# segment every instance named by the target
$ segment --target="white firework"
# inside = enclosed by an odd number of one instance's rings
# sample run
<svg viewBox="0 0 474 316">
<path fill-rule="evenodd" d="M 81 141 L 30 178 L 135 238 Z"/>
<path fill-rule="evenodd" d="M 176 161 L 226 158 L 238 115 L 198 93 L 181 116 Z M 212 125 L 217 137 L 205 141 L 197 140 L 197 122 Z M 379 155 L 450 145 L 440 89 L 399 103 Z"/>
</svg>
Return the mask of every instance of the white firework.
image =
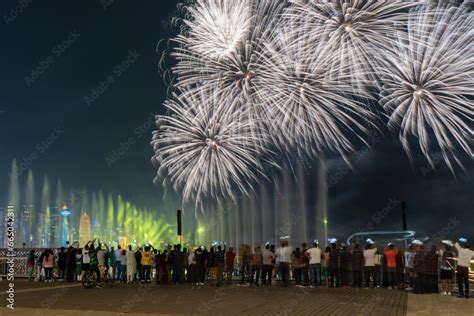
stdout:
<svg viewBox="0 0 474 316">
<path fill-rule="evenodd" d="M 383 67 L 379 69 L 383 83 L 380 103 L 389 115 L 389 127 L 400 131 L 400 139 L 406 152 L 411 156 L 410 137 L 417 138 L 421 151 L 434 168 L 432 142 L 436 143 L 450 169 L 454 173 L 452 160 L 463 167 L 456 153 L 460 150 L 465 152 L 472 159 L 472 131 L 471 126 L 474 115 L 474 13 L 463 6 L 457 7 L 441 3 L 437 5 L 428 4 L 413 11 L 408 26 L 408 42 L 401 38 L 395 38 L 392 42 L 393 55 L 389 55 Z"/>
<path fill-rule="evenodd" d="M 260 163 L 258 159 L 262 153 L 252 131 L 254 127 L 251 121 L 244 122 L 238 117 L 240 113 L 221 115 L 216 109 L 216 102 L 224 102 L 215 94 L 203 90 L 199 93 L 185 93 L 165 102 L 165 106 L 171 115 L 157 117 L 158 131 L 154 132 L 152 143 L 155 152 L 154 161 L 158 167 L 158 175 L 173 183 L 175 191 L 182 192 L 185 203 L 194 201 L 198 205 L 202 203 L 206 197 L 234 197 L 236 192 L 242 192 L 247 193 L 256 179 L 263 176 L 260 172 Z"/>
<path fill-rule="evenodd" d="M 266 116 L 271 119 L 271 134 L 279 148 L 292 152 L 297 152 L 298 156 L 304 156 L 310 154 L 317 156 L 322 152 L 328 150 L 339 154 L 350 164 L 346 154 L 354 151 L 354 136 L 368 145 L 365 141 L 366 136 L 371 133 L 368 127 L 375 118 L 374 114 L 359 102 L 348 96 L 355 93 L 353 87 L 333 78 L 328 73 L 332 69 L 328 66 L 326 57 L 318 49 L 308 46 L 303 37 L 298 35 L 295 39 L 290 26 L 282 26 L 277 33 L 267 34 L 262 44 L 264 48 L 257 62 L 257 72 L 261 75 L 255 78 L 256 89 L 259 100 L 265 100 Z"/>
<path fill-rule="evenodd" d="M 390 1 L 364 0 L 337 0 L 327 1 L 311 0 L 307 1 L 291 0 L 292 4 L 285 14 L 285 20 L 292 25 L 296 36 L 305 34 L 307 45 L 316 49 L 327 59 L 333 79 L 343 80 L 348 79 L 351 85 L 358 88 L 358 94 L 367 95 L 366 85 L 377 86 L 377 81 L 374 70 L 379 64 L 380 59 L 384 57 L 390 45 L 391 36 L 398 30 L 403 30 L 409 17 L 407 8 L 417 5 L 417 1 L 402 1 L 398 0 Z"/>
<path fill-rule="evenodd" d="M 250 0 L 233 1 L 211 0 L 205 1 L 198 1 L 195 5 L 188 8 L 188 15 L 193 18 L 183 21 L 186 27 L 189 31 L 185 34 L 180 35 L 177 40 L 185 45 L 187 49 L 201 57 L 217 60 L 228 56 L 235 52 L 242 43 L 248 37 L 251 24 L 251 5 Z"/>
<path fill-rule="evenodd" d="M 229 113 L 240 111 L 248 116 L 241 115 L 241 119 L 256 121 L 254 132 L 256 135 L 265 129 L 264 103 L 256 98 L 254 80 L 260 75 L 256 70 L 257 55 L 262 48 L 261 44 L 262 34 L 274 30 L 276 22 L 286 3 L 285 1 L 263 0 L 198 0 L 195 7 L 189 8 L 190 18 L 184 22 L 191 29 L 175 39 L 179 45 L 172 54 L 177 62 L 172 72 L 177 76 L 176 87 L 189 87 L 189 93 L 199 93 L 203 89 L 208 90 L 210 86 L 224 99 L 238 100 L 238 102 L 227 103 Z"/>
</svg>

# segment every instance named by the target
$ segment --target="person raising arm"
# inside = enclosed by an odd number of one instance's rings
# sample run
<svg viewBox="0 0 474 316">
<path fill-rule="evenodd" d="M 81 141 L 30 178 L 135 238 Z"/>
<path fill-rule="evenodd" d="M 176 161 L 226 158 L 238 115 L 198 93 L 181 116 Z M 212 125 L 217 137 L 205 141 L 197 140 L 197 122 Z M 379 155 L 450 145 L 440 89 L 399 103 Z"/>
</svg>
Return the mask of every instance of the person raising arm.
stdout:
<svg viewBox="0 0 474 316">
<path fill-rule="evenodd" d="M 463 297 L 468 298 L 470 297 L 469 281 L 469 266 L 470 268 L 472 258 L 474 258 L 474 251 L 470 249 L 471 245 L 465 238 L 460 238 L 459 241 L 465 243 L 462 247 L 459 242 L 455 242 L 455 247 L 457 251 L 458 255 L 457 276 L 457 281 L 459 290 L 458 297 L 461 298 Z"/>
</svg>

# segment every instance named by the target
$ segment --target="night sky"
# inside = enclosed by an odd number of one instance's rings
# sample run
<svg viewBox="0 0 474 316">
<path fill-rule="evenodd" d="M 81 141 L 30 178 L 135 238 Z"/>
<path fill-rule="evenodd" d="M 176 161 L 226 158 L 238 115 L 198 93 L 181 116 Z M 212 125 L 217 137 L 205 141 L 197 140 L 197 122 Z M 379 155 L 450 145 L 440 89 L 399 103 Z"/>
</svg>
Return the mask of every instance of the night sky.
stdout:
<svg viewBox="0 0 474 316">
<path fill-rule="evenodd" d="M 29 164 L 35 172 L 37 182 L 46 172 L 51 179 L 61 178 L 66 187 L 85 187 L 92 191 L 103 190 L 108 193 L 119 194 L 138 205 L 154 207 L 162 203 L 163 190 L 152 185 L 155 170 L 150 161 L 153 151 L 149 144 L 153 127 L 151 123 L 152 115 L 163 111 L 162 104 L 167 94 L 167 88 L 158 69 L 160 56 L 156 45 L 174 34 L 170 19 L 175 13 L 177 2 L 169 0 L 151 1 L 47 1 L 25 1 L 26 5 L 17 16 L 10 11 L 20 2 L 8 0 L 0 2 L 2 48 L 0 98 L 0 198 L 4 205 L 7 192 L 9 168 L 14 157 L 20 164 L 36 153 L 36 158 Z M 359 230 L 371 222 L 374 215 L 389 204 L 390 199 L 407 201 L 409 226 L 424 234 L 440 232 L 454 218 L 456 225 L 449 234 L 473 234 L 472 222 L 473 206 L 472 178 L 474 171 L 472 160 L 464 158 L 466 172 L 458 169 L 456 179 L 440 161 L 437 172 L 430 170 L 427 162 L 419 155 L 411 165 L 396 136 L 385 131 L 386 136 L 354 164 L 354 171 L 347 171 L 338 159 L 329 159 L 329 181 L 336 179 L 330 189 L 329 209 L 333 227 L 349 232 Z M 381 223 L 377 223 L 377 229 L 401 228 L 399 210 L 397 206 Z M 111 163 L 113 152 L 128 148 L 123 156 Z M 55 139 L 50 146 L 40 147 L 52 134 Z"/>
</svg>

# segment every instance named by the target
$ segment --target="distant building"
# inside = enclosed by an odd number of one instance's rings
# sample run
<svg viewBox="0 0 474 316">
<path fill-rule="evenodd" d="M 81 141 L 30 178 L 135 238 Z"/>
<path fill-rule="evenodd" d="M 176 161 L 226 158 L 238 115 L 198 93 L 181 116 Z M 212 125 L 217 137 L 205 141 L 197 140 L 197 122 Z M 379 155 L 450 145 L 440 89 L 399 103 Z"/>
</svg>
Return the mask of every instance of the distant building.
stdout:
<svg viewBox="0 0 474 316">
<path fill-rule="evenodd" d="M 72 212 L 70 208 L 67 204 L 68 203 L 64 203 L 60 211 L 60 224 L 59 229 L 60 227 L 59 242 L 59 246 L 67 246 L 68 243 L 72 245 L 72 239 L 71 220 L 71 216 Z"/>
<path fill-rule="evenodd" d="M 21 211 L 19 223 L 17 227 L 18 227 L 18 238 L 19 236 L 18 244 L 20 244 L 24 243 L 28 245 L 29 245 L 32 227 L 33 213 L 34 209 L 34 205 L 32 205 L 24 204 Z"/>
<path fill-rule="evenodd" d="M 79 245 L 80 247 L 84 247 L 87 243 L 87 242 L 91 240 L 91 226 L 90 217 L 85 213 L 84 212 L 80 219 L 79 232 Z"/>
<path fill-rule="evenodd" d="M 50 207 L 51 218 L 50 219 L 50 228 L 47 247 L 57 247 L 61 245 L 62 243 L 60 240 L 60 219 L 61 221 L 60 209 L 57 207 Z"/>
</svg>

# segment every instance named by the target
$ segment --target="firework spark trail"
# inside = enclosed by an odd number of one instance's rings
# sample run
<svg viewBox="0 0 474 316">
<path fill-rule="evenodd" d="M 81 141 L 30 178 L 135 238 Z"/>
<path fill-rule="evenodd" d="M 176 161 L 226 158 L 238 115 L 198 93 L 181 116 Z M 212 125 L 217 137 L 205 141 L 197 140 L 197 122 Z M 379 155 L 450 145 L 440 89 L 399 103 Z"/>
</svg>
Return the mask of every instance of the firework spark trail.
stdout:
<svg viewBox="0 0 474 316">
<path fill-rule="evenodd" d="M 465 10 L 465 7 L 453 7 L 442 4 L 434 6 L 430 4 L 413 11 L 408 26 L 408 42 L 404 44 L 403 39 L 397 38 L 392 43 L 394 54 L 388 57 L 384 66 L 379 69 L 383 83 L 380 103 L 389 115 L 389 128 L 400 129 L 400 139 L 407 154 L 412 159 L 410 137 L 418 138 L 420 149 L 429 162 L 434 167 L 431 144 L 434 140 L 440 149 L 446 163 L 454 174 L 453 160 L 462 168 L 455 146 L 460 147 L 472 160 L 472 130 L 469 124 L 472 124 L 474 109 L 474 47 L 472 39 L 474 38 L 474 14 Z"/>
<path fill-rule="evenodd" d="M 256 94 L 254 81 L 260 74 L 256 72 L 257 55 L 262 48 L 261 39 L 263 34 L 275 29 L 276 22 L 286 3 L 285 1 L 262 0 L 251 0 L 223 1 L 221 5 L 215 6 L 214 0 L 199 0 L 197 5 L 198 9 L 189 8 L 190 16 L 185 23 L 191 27 L 200 23 L 199 34 L 192 29 L 176 39 L 179 46 L 172 54 L 178 64 L 172 69 L 177 78 L 176 87 L 190 87 L 189 93 L 199 93 L 203 90 L 211 91 L 208 86 L 212 86 L 222 99 L 238 100 L 238 102 L 226 103 L 229 107 L 227 111 L 232 115 L 237 111 L 241 112 L 240 120 L 251 120 L 255 122 L 253 133 L 256 137 L 267 129 L 268 118 L 264 116 L 266 112 Z M 210 15 L 217 21 L 225 20 L 225 23 L 210 22 Z M 231 11 L 233 18 L 226 18 Z M 273 71 L 269 69 L 264 71 Z"/>
<path fill-rule="evenodd" d="M 347 154 L 355 150 L 354 138 L 366 144 L 369 131 L 377 131 L 377 112 L 366 104 L 380 96 L 379 102 L 389 116 L 390 129 L 400 128 L 400 140 L 410 156 L 409 138 L 417 136 L 422 151 L 431 163 L 430 139 L 434 137 L 453 173 L 452 159 L 461 164 L 453 148 L 458 146 L 472 158 L 472 133 L 468 121 L 472 122 L 474 85 L 473 13 L 464 7 L 457 10 L 453 3 L 421 1 L 297 0 L 278 1 L 270 0 L 196 0 L 186 7 L 186 15 L 182 22 L 182 34 L 173 40 L 177 45 L 171 53 L 177 64 L 172 68 L 176 81 L 174 87 L 179 94 L 165 104 L 171 115 L 159 117 L 159 129 L 154 135 L 155 162 L 159 167 L 158 173 L 173 183 L 176 191 L 182 191 L 186 202 L 195 201 L 198 205 L 206 197 L 234 196 L 235 191 L 248 192 L 251 183 L 264 174 L 260 160 L 268 154 L 271 148 L 291 157 L 316 156 L 325 151 L 339 153 L 349 165 Z"/>
<path fill-rule="evenodd" d="M 183 22 L 192 28 L 175 39 L 179 46 L 172 54 L 178 64 L 172 69 L 178 79 L 177 87 L 187 86 L 199 88 L 206 84 L 217 85 L 220 92 L 224 95 L 243 95 L 247 99 L 251 91 L 251 82 L 255 74 L 253 68 L 255 61 L 255 53 L 259 48 L 261 35 L 267 30 L 272 28 L 276 22 L 278 14 L 283 8 L 282 2 L 267 0 L 251 0 L 223 1 L 224 5 L 215 5 L 216 0 L 199 0 L 196 8 L 190 7 L 190 17 Z M 226 21 L 221 23 L 217 21 Z"/>
<path fill-rule="evenodd" d="M 251 7 L 250 0 L 236 1 L 236 3 L 230 3 L 229 1 L 213 0 L 197 2 L 195 6 L 189 7 L 188 14 L 195 19 L 189 20 L 184 20 L 184 23 L 189 30 L 187 34 L 178 36 L 177 41 L 186 45 L 189 50 L 202 58 L 208 58 L 217 60 L 227 57 L 236 51 L 243 41 L 245 41 L 250 30 L 251 18 Z"/>
<path fill-rule="evenodd" d="M 271 33 L 263 41 L 264 51 L 260 54 L 256 70 L 261 75 L 255 79 L 256 91 L 266 110 L 272 122 L 279 122 L 272 126 L 272 135 L 279 147 L 287 151 L 298 151 L 298 156 L 311 154 L 317 157 L 321 152 L 327 150 L 340 154 L 348 164 L 351 164 L 345 155 L 354 151 L 353 141 L 348 137 L 354 135 L 367 145 L 365 138 L 370 132 L 365 123 L 375 120 L 375 116 L 361 104 L 348 96 L 355 93 L 350 85 L 344 84 L 340 81 L 332 79 L 327 73 L 333 69 L 325 64 L 326 60 L 318 50 L 308 46 L 301 35 L 294 39 L 290 27 L 281 27 L 278 34 Z"/>
<path fill-rule="evenodd" d="M 315 47 L 326 58 L 333 71 L 329 73 L 333 79 L 343 80 L 358 88 L 358 94 L 367 95 L 367 86 L 377 86 L 377 77 L 374 69 L 379 65 L 380 59 L 384 57 L 390 45 L 390 37 L 398 30 L 403 30 L 409 15 L 406 9 L 419 3 L 415 1 L 387 1 L 363 0 L 310 1 L 290 0 L 292 6 L 285 12 L 284 17 L 292 26 L 296 36 L 305 33 L 307 45 Z"/>
<path fill-rule="evenodd" d="M 176 192 L 182 192 L 185 202 L 195 201 L 197 205 L 201 203 L 204 197 L 219 198 L 223 196 L 234 197 L 234 191 L 248 193 L 254 181 L 265 176 L 260 171 L 261 166 L 258 157 L 265 151 L 256 144 L 258 140 L 254 138 L 252 131 L 254 127 L 251 121 L 243 122 L 238 118 L 239 113 L 223 115 L 217 111 L 216 103 L 223 103 L 218 95 L 203 91 L 199 93 L 184 93 L 173 100 L 166 101 L 165 106 L 172 114 L 167 116 L 158 116 L 157 120 L 159 128 L 154 134 L 152 143 L 155 151 L 154 161 L 159 167 L 158 174 L 171 181 Z"/>
</svg>

